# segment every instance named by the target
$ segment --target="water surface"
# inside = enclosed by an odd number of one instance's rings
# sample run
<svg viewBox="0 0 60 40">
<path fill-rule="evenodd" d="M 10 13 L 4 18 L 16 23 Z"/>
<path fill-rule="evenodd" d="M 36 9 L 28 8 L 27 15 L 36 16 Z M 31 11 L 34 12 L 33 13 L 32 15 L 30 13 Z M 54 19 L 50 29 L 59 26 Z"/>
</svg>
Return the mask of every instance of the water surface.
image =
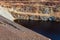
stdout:
<svg viewBox="0 0 60 40">
<path fill-rule="evenodd" d="M 15 20 L 15 22 L 17 22 L 22 25 L 38 33 L 50 38 L 53 40 L 60 40 L 60 22 L 46 22 L 40 21 L 36 21 L 32 20 L 34 21 L 28 20 L 30 21 L 24 20 L 18 20 L 20 21 Z"/>
</svg>

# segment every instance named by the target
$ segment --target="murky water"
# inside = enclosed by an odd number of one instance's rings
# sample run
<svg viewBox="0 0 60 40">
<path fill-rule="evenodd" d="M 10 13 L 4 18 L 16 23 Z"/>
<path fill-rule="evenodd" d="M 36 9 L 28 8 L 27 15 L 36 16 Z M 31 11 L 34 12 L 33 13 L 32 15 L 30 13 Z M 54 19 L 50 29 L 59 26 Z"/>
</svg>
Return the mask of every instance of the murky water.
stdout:
<svg viewBox="0 0 60 40">
<path fill-rule="evenodd" d="M 38 21 L 34 21 L 28 20 L 30 21 L 24 20 L 18 20 L 20 21 L 15 20 L 15 22 L 16 22 L 32 30 L 43 35 L 52 39 L 53 40 L 60 40 L 60 22 L 48 22 Z"/>
</svg>

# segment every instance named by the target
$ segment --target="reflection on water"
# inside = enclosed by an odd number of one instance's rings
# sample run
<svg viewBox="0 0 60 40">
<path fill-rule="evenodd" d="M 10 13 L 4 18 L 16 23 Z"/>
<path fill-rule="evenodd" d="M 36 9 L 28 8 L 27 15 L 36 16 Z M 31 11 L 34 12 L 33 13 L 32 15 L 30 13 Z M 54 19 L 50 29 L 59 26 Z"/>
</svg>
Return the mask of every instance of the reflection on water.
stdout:
<svg viewBox="0 0 60 40">
<path fill-rule="evenodd" d="M 21 20 L 21 18 L 19 21 L 17 20 L 14 21 L 32 30 L 43 35 L 52 39 L 53 40 L 60 40 L 60 23 L 58 22 L 48 22 L 38 21 L 34 21 L 28 20 L 30 21 L 25 20 Z"/>
</svg>

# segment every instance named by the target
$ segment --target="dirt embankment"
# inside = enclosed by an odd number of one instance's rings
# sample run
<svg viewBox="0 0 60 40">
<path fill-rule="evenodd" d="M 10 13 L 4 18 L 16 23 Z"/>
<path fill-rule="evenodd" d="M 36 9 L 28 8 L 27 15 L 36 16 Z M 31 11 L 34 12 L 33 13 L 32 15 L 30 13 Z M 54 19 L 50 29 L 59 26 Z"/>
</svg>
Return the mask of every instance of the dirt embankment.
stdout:
<svg viewBox="0 0 60 40">
<path fill-rule="evenodd" d="M 48 40 L 50 39 L 39 34 L 28 29 L 22 26 L 15 23 L 16 22 L 11 22 L 11 21 L 4 18 L 5 17 L 0 16 L 0 40 Z"/>
</svg>

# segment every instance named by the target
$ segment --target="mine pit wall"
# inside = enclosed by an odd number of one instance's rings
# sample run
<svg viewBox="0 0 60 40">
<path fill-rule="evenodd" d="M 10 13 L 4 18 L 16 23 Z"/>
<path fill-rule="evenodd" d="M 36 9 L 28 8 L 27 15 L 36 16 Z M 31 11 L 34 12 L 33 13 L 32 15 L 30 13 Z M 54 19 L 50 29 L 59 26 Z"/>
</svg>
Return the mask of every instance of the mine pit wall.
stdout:
<svg viewBox="0 0 60 40">
<path fill-rule="evenodd" d="M 28 6 L 31 5 L 32 8 L 32 5 L 33 5 L 33 7 L 37 8 L 37 9 L 35 9 L 34 15 L 35 13 L 39 15 L 41 14 L 43 14 L 44 17 L 44 14 L 40 12 L 41 10 L 39 10 L 39 6 L 42 6 L 40 4 L 44 5 L 44 8 L 46 6 L 46 3 L 49 3 L 47 5 L 50 5 L 52 8 L 55 6 L 54 4 L 56 4 L 57 5 L 58 4 L 59 5 L 60 3 L 59 3 L 59 0 L 51 0 L 51 1 L 49 0 L 49 1 L 45 0 L 43 2 L 41 1 L 40 2 L 37 2 L 37 1 L 36 2 L 31 2 L 35 0 L 32 0 L 30 1 L 30 0 L 20 1 L 19 0 L 17 1 L 17 0 L 14 1 L 14 0 L 4 0 L 1 3 L 3 3 L 3 4 L 1 4 L 3 6 L 8 8 L 12 8 L 12 7 L 21 8 L 20 6 L 26 7 L 25 6 Z M 50 12 L 48 16 L 50 15 L 50 18 L 52 16 L 60 18 L 58 15 L 59 15 L 59 13 L 54 13 L 54 12 L 51 12 L 51 13 Z M 25 16 L 27 16 L 27 19 L 29 19 L 29 17 L 28 16 L 30 16 L 30 15 L 26 15 L 24 14 Z M 17 16 L 15 16 L 16 19 L 20 18 L 18 17 L 18 13 Z M 23 11 L 25 13 L 27 12 L 29 14 L 30 13 L 30 11 L 28 12 L 27 11 L 25 12 L 25 11 Z M 22 13 L 20 15 L 24 15 Z M 51 4 L 53 5 L 52 7 Z M 23 4 L 26 3 L 26 4 Z M 13 14 L 14 15 L 15 13 Z M 11 1 L 13 1 L 11 2 Z M 31 4 L 33 4 L 31 5 Z M 19 1 L 19 2 L 18 2 Z M 46 2 L 47 1 L 47 2 Z M 51 2 L 52 1 L 52 2 Z M 22 8 L 23 9 L 23 8 Z M 53 11 L 53 10 L 52 10 Z M 25 18 L 24 19 L 25 19 Z"/>
<path fill-rule="evenodd" d="M 54 14 L 56 18 L 60 18 L 60 12 L 58 12 Z"/>
</svg>

